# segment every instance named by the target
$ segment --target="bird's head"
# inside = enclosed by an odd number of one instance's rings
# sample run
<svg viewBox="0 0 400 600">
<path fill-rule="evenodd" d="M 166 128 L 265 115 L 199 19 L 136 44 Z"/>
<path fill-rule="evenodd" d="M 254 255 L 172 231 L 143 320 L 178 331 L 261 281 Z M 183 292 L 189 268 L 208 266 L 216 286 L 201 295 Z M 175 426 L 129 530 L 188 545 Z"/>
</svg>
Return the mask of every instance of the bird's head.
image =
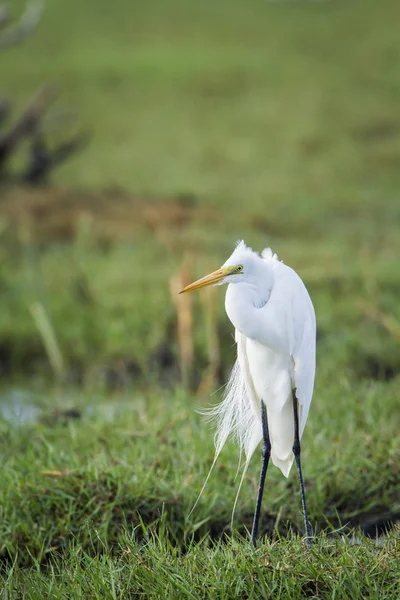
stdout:
<svg viewBox="0 0 400 600">
<path fill-rule="evenodd" d="M 190 292 L 209 285 L 216 285 L 231 284 L 243 282 L 248 283 L 253 283 L 257 278 L 257 274 L 259 270 L 260 264 L 263 265 L 263 260 L 260 255 L 245 245 L 244 241 L 239 241 L 234 251 L 227 261 L 217 270 L 185 287 L 180 293 Z"/>
</svg>

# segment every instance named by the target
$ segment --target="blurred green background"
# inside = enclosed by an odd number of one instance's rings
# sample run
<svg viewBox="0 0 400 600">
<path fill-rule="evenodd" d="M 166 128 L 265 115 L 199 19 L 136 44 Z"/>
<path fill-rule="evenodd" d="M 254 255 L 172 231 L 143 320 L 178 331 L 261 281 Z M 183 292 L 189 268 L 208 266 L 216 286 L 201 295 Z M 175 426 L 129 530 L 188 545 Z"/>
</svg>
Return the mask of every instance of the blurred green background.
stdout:
<svg viewBox="0 0 400 600">
<path fill-rule="evenodd" d="M 394 524 L 400 512 L 397 466 L 399 462 L 400 282 L 399 272 L 400 182 L 400 5 L 398 1 L 286 0 L 148 0 L 142 3 L 129 0 L 50 0 L 35 33 L 20 44 L 0 53 L 1 96 L 11 99 L 15 118 L 43 83 L 55 83 L 60 95 L 49 113 L 68 111 L 76 114 L 81 127 L 92 131 L 89 145 L 52 172 L 48 185 L 31 187 L 4 183 L 0 188 L 0 364 L 4 404 L 15 400 L 14 389 L 29 391 L 44 412 L 126 399 L 118 431 L 140 430 L 151 438 L 153 417 L 162 429 L 169 422 L 172 405 L 183 420 L 169 428 L 166 454 L 175 466 L 173 479 L 159 477 L 157 490 L 134 486 L 127 466 L 122 477 L 147 523 L 160 503 L 178 495 L 187 514 L 212 459 L 212 434 L 195 413 L 195 407 L 220 399 L 209 395 L 226 381 L 235 356 L 231 328 L 223 309 L 223 292 L 192 297 L 193 306 L 182 305 L 176 294 L 180 282 L 196 278 L 224 263 L 239 238 L 258 251 L 269 246 L 304 279 L 316 308 L 318 333 L 318 363 L 314 401 L 304 439 L 312 522 L 322 529 L 329 522 L 359 524 L 383 514 Z M 35 469 L 65 468 L 71 462 L 92 478 L 91 459 L 79 446 L 74 455 L 64 454 L 70 436 L 94 435 L 92 452 L 101 468 L 113 470 L 112 460 L 97 449 L 96 427 L 111 430 L 115 421 L 91 422 L 89 413 L 56 441 L 48 420 L 42 435 L 59 449 L 51 457 L 40 455 Z M 224 530 L 235 491 L 230 488 L 228 501 L 220 484 L 234 475 L 235 449 L 229 450 L 200 511 L 205 532 L 211 505 L 216 507 L 214 529 Z M 288 485 L 276 474 L 265 501 L 276 516 L 283 501 L 287 515 L 301 528 L 301 515 Z M 117 451 L 142 455 L 143 474 L 158 452 L 139 436 Z M 245 484 L 237 521 L 249 525 L 253 493 Z M 16 169 L 24 162 L 27 149 L 23 144 L 9 166 Z M 31 553 L 43 542 L 26 534 Z M 179 333 L 179 323 L 189 314 L 193 324 Z M 179 436 L 180 464 L 170 445 Z M 12 556 L 20 537 L 5 545 Z M 69 527 L 57 524 L 50 540 Z M 24 3 L 12 2 L 12 10 L 19 15 Z M 25 443 L 16 434 L 15 451 Z M 190 472 L 193 479 L 189 488 L 183 478 Z M 20 468 L 10 463 L 11 479 Z M 183 526 L 171 517 L 170 528 Z M 143 419 L 143 405 L 151 412 Z"/>
<path fill-rule="evenodd" d="M 32 359 L 43 357 L 42 343 L 28 308 L 36 301 L 45 303 L 66 362 L 78 364 L 81 371 L 115 357 L 133 357 L 146 368 L 148 354 L 166 342 L 174 344 L 172 330 L 175 310 L 167 282 L 188 254 L 193 277 L 224 261 L 238 238 L 259 249 L 269 245 L 307 281 L 315 301 L 321 338 L 345 368 L 351 349 L 355 371 L 368 369 L 368 357 L 378 363 L 384 355 L 383 372 L 399 365 L 398 344 L 360 310 L 359 298 L 398 317 L 398 229 L 400 205 L 397 199 L 400 154 L 398 2 L 369 3 L 343 2 L 155 2 L 57 2 L 48 3 L 36 34 L 1 54 L 1 79 L 3 91 L 15 105 L 15 115 L 39 86 L 50 81 L 60 89 L 54 112 L 70 109 L 94 135 L 87 148 L 53 172 L 50 188 L 37 190 L 1 190 L 2 237 L 0 345 L 11 369 L 37 371 Z M 203 315 L 194 323 L 201 355 Z"/>
</svg>

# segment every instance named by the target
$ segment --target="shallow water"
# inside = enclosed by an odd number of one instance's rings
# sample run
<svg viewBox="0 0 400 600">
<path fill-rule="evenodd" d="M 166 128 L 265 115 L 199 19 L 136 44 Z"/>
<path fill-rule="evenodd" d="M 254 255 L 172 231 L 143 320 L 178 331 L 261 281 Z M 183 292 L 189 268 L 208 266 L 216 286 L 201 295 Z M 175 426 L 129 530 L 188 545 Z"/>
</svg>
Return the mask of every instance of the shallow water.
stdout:
<svg viewBox="0 0 400 600">
<path fill-rule="evenodd" d="M 34 395 L 25 390 L 16 388 L 0 391 L 0 418 L 13 423 L 21 425 L 31 423 L 35 423 L 42 412 L 42 410 L 38 405 Z"/>
<path fill-rule="evenodd" d="M 108 421 L 113 421 L 121 411 L 132 409 L 132 399 L 122 396 L 111 401 L 101 396 L 91 397 L 89 401 L 79 392 L 62 392 L 61 396 L 30 391 L 25 388 L 5 388 L 0 390 L 0 418 L 17 425 L 33 424 L 43 417 L 48 417 L 56 419 L 64 416 L 68 418 L 79 418 L 84 415 L 90 417 L 94 417 L 99 414 Z"/>
</svg>

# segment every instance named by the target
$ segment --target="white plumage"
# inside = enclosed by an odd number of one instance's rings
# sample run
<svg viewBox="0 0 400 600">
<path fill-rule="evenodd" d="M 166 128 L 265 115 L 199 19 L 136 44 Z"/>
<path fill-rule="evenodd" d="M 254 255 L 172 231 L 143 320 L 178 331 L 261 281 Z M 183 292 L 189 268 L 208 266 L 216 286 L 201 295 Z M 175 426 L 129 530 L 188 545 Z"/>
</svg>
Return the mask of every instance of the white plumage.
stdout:
<svg viewBox="0 0 400 600">
<path fill-rule="evenodd" d="M 240 241 L 231 256 L 220 269 L 188 286 L 183 291 L 191 291 L 210 284 L 228 284 L 225 303 L 226 312 L 235 328 L 235 338 L 237 346 L 237 359 L 232 371 L 223 400 L 219 405 L 208 411 L 208 415 L 216 420 L 217 430 L 215 438 L 216 452 L 214 463 L 230 434 L 235 438 L 246 457 L 242 480 L 252 455 L 263 438 L 261 410 L 261 400 L 266 408 L 272 461 L 287 478 L 293 462 L 294 426 L 293 390 L 298 400 L 299 424 L 299 438 L 303 434 L 312 398 L 315 372 L 316 322 L 312 303 L 305 286 L 295 271 L 278 260 L 277 256 L 268 248 L 259 255 Z"/>
<path fill-rule="evenodd" d="M 223 402 L 207 413 L 217 419 L 216 446 L 218 456 L 231 431 L 246 456 L 246 468 L 254 451 L 262 439 L 260 403 L 261 397 L 266 405 L 271 444 L 271 460 L 288 477 L 293 461 L 294 425 L 292 399 L 292 388 L 296 390 L 299 405 L 300 437 L 304 431 L 312 398 L 315 372 L 315 349 L 316 327 L 314 309 L 306 288 L 296 272 L 278 260 L 269 248 L 263 251 L 261 259 L 241 241 L 224 267 L 243 263 L 246 257 L 261 263 L 257 270 L 264 271 L 264 288 L 243 290 L 243 285 L 249 287 L 246 283 L 230 283 L 227 290 L 225 306 L 228 316 L 235 327 L 235 338 L 237 345 L 237 361 L 232 371 Z M 257 321 L 255 334 L 249 322 L 249 308 L 243 318 L 242 309 L 244 302 L 253 296 L 248 305 L 253 307 Z"/>
</svg>

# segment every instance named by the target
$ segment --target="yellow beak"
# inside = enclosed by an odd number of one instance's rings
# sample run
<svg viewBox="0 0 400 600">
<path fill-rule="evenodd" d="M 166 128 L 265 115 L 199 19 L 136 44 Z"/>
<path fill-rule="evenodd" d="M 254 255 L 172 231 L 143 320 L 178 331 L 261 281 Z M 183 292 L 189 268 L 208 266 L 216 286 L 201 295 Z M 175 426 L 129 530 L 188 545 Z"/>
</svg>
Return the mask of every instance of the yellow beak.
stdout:
<svg viewBox="0 0 400 600">
<path fill-rule="evenodd" d="M 180 294 L 190 292 L 206 286 L 214 284 L 220 281 L 226 277 L 232 274 L 236 269 L 236 267 L 224 267 L 226 268 L 221 268 L 202 278 L 190 284 L 181 290 Z"/>
</svg>

